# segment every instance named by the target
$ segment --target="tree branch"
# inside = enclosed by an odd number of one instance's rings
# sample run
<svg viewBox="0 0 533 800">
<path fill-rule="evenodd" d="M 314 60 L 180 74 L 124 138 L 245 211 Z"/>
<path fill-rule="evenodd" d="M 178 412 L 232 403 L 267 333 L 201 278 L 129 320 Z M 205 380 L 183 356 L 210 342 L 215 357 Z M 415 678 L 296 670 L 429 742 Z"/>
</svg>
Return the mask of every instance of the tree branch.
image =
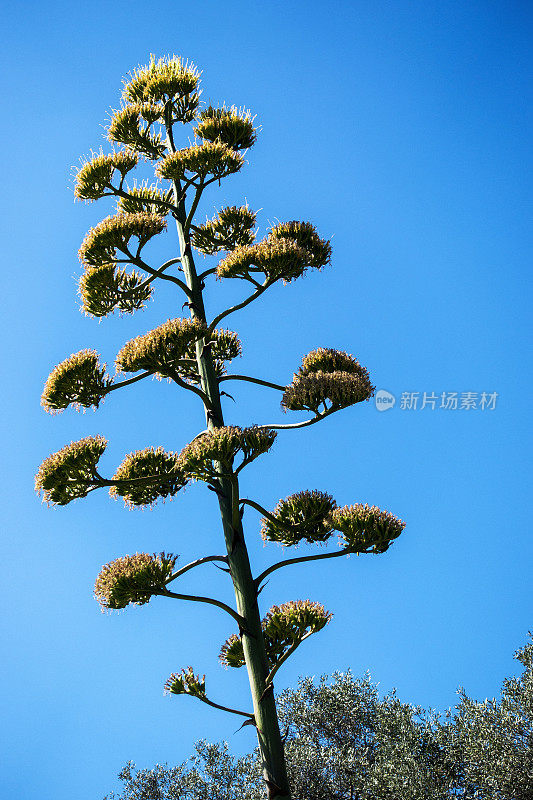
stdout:
<svg viewBox="0 0 533 800">
<path fill-rule="evenodd" d="M 202 389 L 192 385 L 183 380 L 178 374 L 170 370 L 166 370 L 171 378 L 176 383 L 181 387 L 190 391 L 198 395 L 202 400 L 204 404 L 207 408 L 212 409 L 212 405 L 209 399 Z"/>
<path fill-rule="evenodd" d="M 309 631 L 300 639 L 293 643 L 287 652 L 281 657 L 277 663 L 272 669 L 266 679 L 265 684 L 265 691 L 272 686 L 272 683 L 274 676 L 280 668 L 295 651 L 299 645 L 313 634 L 313 631 Z"/>
<path fill-rule="evenodd" d="M 345 548 L 339 551 L 331 553 L 325 553 L 314 555 L 287 559 L 276 563 L 265 570 L 255 579 L 256 588 L 258 588 L 264 579 L 273 572 L 285 566 L 293 564 L 342 556 L 358 552 L 350 548 Z"/>
<path fill-rule="evenodd" d="M 314 424 L 324 419 L 339 409 L 330 408 L 312 418 L 300 423 L 286 424 L 270 424 L 257 426 L 258 429 L 264 429 L 285 430 L 303 428 Z"/>
<path fill-rule="evenodd" d="M 220 561 L 226 564 L 228 563 L 227 557 L 223 556 L 213 555 L 215 556 L 209 556 L 198 559 L 190 563 L 178 570 L 169 577 L 166 583 L 170 583 L 190 570 L 202 564 L 209 562 Z"/>
<path fill-rule="evenodd" d="M 278 390 L 282 391 L 286 391 L 286 386 L 284 386 L 260 379 L 243 375 L 231 374 L 229 375 L 225 375 L 219 378 L 219 383 L 223 381 L 230 380 L 235 380 L 246 381 Z"/>
<path fill-rule="evenodd" d="M 147 371 L 135 377 L 122 381 L 113 384 L 106 389 L 102 396 L 104 396 L 113 391 L 119 388 L 132 384 L 149 376 L 155 374 L 156 370 L 150 370 L 152 371 Z"/>
<path fill-rule="evenodd" d="M 194 697 L 214 708 L 238 715 L 243 716 L 251 720 L 254 720 L 255 725 L 255 719 L 253 714 L 246 712 L 241 711 L 221 705 L 210 700 L 206 696 L 202 697 L 201 695 L 194 695 L 184 691 L 183 695 L 184 694 Z"/>
<path fill-rule="evenodd" d="M 222 609 L 232 617 L 237 623 L 240 629 L 246 629 L 246 620 L 226 604 L 213 598 L 191 595 L 174 593 L 166 589 L 158 591 L 154 591 L 152 594 L 160 596 L 171 597 L 175 599 L 185 600 L 210 604 Z"/>
<path fill-rule="evenodd" d="M 231 307 L 214 318 L 209 327 L 208 334 L 211 334 L 219 322 L 227 316 L 245 307 L 263 293 L 272 283 L 272 282 L 267 279 L 256 291 L 242 302 Z"/>
</svg>

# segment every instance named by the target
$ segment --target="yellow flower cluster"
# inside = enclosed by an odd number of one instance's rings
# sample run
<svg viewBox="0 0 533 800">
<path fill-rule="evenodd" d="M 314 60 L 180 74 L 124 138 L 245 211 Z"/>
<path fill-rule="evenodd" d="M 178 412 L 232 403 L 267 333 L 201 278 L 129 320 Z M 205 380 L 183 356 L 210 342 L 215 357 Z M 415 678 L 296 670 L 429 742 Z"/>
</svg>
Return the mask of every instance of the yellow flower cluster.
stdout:
<svg viewBox="0 0 533 800">
<path fill-rule="evenodd" d="M 187 669 L 183 669 L 178 673 L 172 673 L 167 680 L 165 684 L 165 692 L 175 694 L 188 694 L 197 697 L 205 697 L 205 675 L 201 676 L 195 674 L 192 667 L 190 665 Z"/>
<path fill-rule="evenodd" d="M 275 541 L 287 546 L 298 545 L 303 539 L 310 543 L 324 542 L 330 537 L 332 530 L 328 515 L 336 508 L 336 503 L 332 496 L 324 492 L 305 490 L 291 495 L 279 501 L 272 513 L 276 521 L 263 517 L 261 530 L 262 538 L 266 541 Z"/>
<path fill-rule="evenodd" d="M 181 180 L 186 177 L 206 179 L 209 175 L 218 180 L 228 175 L 238 172 L 244 164 L 244 158 L 241 154 L 219 141 L 198 144 L 179 150 L 166 156 L 157 167 L 156 172 L 161 178 L 172 180 Z"/>
<path fill-rule="evenodd" d="M 132 237 L 137 237 L 139 251 L 154 236 L 166 229 L 166 222 L 160 215 L 143 211 L 131 214 L 118 214 L 107 217 L 89 231 L 83 241 L 78 253 L 81 262 L 87 266 L 101 266 L 114 261 L 116 249 L 129 256 L 128 245 Z"/>
<path fill-rule="evenodd" d="M 244 109 L 239 109 L 234 106 L 227 108 L 223 106 L 219 108 L 209 106 L 199 113 L 199 121 L 194 132 L 202 139 L 212 142 L 218 141 L 235 150 L 247 149 L 253 145 L 257 138 L 256 130 L 253 125 L 253 120 L 249 111 Z"/>
<path fill-rule="evenodd" d="M 123 180 L 127 173 L 138 164 L 138 156 L 130 152 L 121 151 L 107 155 L 101 153 L 84 162 L 76 174 L 76 180 L 74 192 L 76 199 L 93 201 L 102 197 L 106 189 L 110 188 L 115 169 L 119 172 Z"/>
<path fill-rule="evenodd" d="M 331 256 L 331 248 L 329 242 L 321 239 L 312 223 L 291 221 L 277 226 L 271 230 L 267 237 L 257 244 L 237 247 L 220 262 L 217 268 L 217 278 L 248 278 L 253 273 L 261 273 L 271 282 L 281 279 L 287 283 L 303 275 L 307 268 L 320 268 L 328 264 Z"/>
<path fill-rule="evenodd" d="M 316 413 L 329 401 L 332 409 L 340 409 L 371 398 L 375 389 L 370 380 L 368 371 L 352 356 L 344 352 L 326 348 L 320 348 L 305 356 L 301 366 L 283 395 L 281 404 L 284 410 L 309 410 Z"/>
<path fill-rule="evenodd" d="M 160 498 L 172 497 L 187 484 L 188 478 L 181 467 L 178 454 L 171 452 L 165 452 L 161 447 L 157 448 L 150 447 L 143 450 L 136 451 L 127 455 L 116 471 L 112 480 L 121 482 L 110 487 L 110 495 L 115 498 L 122 497 L 127 505 L 131 507 L 152 505 Z"/>
<path fill-rule="evenodd" d="M 100 266 L 87 268 L 79 280 L 79 292 L 82 302 L 82 308 L 87 315 L 95 317 L 103 317 L 117 309 L 122 313 L 131 313 L 144 307 L 146 301 L 151 297 L 153 290 L 151 284 L 143 285 L 145 277 L 134 270 L 129 273 L 113 264 L 104 264 Z"/>
<path fill-rule="evenodd" d="M 276 432 L 272 430 L 259 428 L 254 426 L 242 429 L 235 426 L 225 426 L 205 433 L 195 439 L 184 448 L 180 455 L 180 463 L 184 471 L 192 479 L 209 481 L 217 475 L 217 470 L 213 462 L 230 465 L 240 451 L 243 456 L 243 463 L 249 463 L 260 455 L 269 451 L 276 439 Z"/>
<path fill-rule="evenodd" d="M 165 103 L 167 101 L 193 94 L 198 86 L 200 74 L 194 64 L 184 61 L 177 56 L 156 59 L 152 58 L 149 65 L 138 68 L 131 73 L 128 80 L 124 81 L 123 98 L 126 102 L 148 101 Z"/>
<path fill-rule="evenodd" d="M 332 614 L 326 611 L 320 603 L 308 600 L 287 602 L 279 606 L 273 606 L 262 620 L 262 626 L 269 669 L 272 669 L 287 652 L 291 648 L 298 645 L 307 634 L 319 632 L 330 621 Z M 243 666 L 245 662 L 242 641 L 238 635 L 234 634 L 229 637 L 221 648 L 219 659 L 225 666 L 237 668 Z"/>
<path fill-rule="evenodd" d="M 94 350 L 86 349 L 74 354 L 56 366 L 47 379 L 41 398 L 41 404 L 45 410 L 51 413 L 62 411 L 72 404 L 78 409 L 82 407 L 98 406 L 100 401 L 112 383 L 112 379 L 106 374 L 106 365 L 100 367 L 98 354 Z"/>
<path fill-rule="evenodd" d="M 159 554 L 139 553 L 118 558 L 103 566 L 95 582 L 94 593 L 103 610 L 110 609 L 116 610 L 124 608 L 130 604 L 142 605 L 148 603 L 155 591 L 162 590 L 173 572 L 177 557 L 163 552 Z"/>
<path fill-rule="evenodd" d="M 193 246 L 205 255 L 210 255 L 223 250 L 232 250 L 241 246 L 248 246 L 254 243 L 255 234 L 253 229 L 255 225 L 257 215 L 246 206 L 239 207 L 233 206 L 221 209 L 214 218 L 199 226 L 195 227 L 191 239 Z"/>
<path fill-rule="evenodd" d="M 79 497 L 85 497 L 90 489 L 99 483 L 95 474 L 97 464 L 107 445 L 107 441 L 101 436 L 89 437 L 71 443 L 45 459 L 40 466 L 35 478 L 35 491 L 43 493 L 43 500 L 48 503 L 64 505 Z"/>
<path fill-rule="evenodd" d="M 377 507 L 366 504 L 356 504 L 335 509 L 329 517 L 333 528 L 341 533 L 341 543 L 355 552 L 364 552 L 383 553 L 388 549 L 392 541 L 400 535 L 405 527 L 405 523 L 387 511 L 381 510 Z"/>
<path fill-rule="evenodd" d="M 159 158 L 165 153 L 166 147 L 162 140 L 160 132 L 152 133 L 150 129 L 152 125 L 163 117 L 164 111 L 164 106 L 160 104 L 138 102 L 122 107 L 113 114 L 108 129 L 108 139 L 112 142 L 120 143 L 152 160 Z"/>
</svg>

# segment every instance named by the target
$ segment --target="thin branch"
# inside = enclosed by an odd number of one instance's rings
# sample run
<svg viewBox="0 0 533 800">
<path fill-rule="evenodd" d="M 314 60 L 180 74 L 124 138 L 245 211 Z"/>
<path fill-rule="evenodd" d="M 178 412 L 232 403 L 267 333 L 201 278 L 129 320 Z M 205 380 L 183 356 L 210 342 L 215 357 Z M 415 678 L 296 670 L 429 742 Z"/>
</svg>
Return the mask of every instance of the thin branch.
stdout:
<svg viewBox="0 0 533 800">
<path fill-rule="evenodd" d="M 272 669 L 266 679 L 266 683 L 265 690 L 271 687 L 273 679 L 275 675 L 280 668 L 295 651 L 300 644 L 308 638 L 315 632 L 310 631 L 300 639 L 293 643 L 293 644 L 285 654 L 283 655 Z"/>
<path fill-rule="evenodd" d="M 217 270 L 216 268 L 212 268 L 205 271 L 198 275 L 199 282 L 200 281 L 202 281 L 207 277 L 212 274 L 215 274 Z"/>
<path fill-rule="evenodd" d="M 223 319 L 227 316 L 245 307 L 263 293 L 272 283 L 267 279 L 264 284 L 260 285 L 256 291 L 242 302 L 231 307 L 214 318 L 209 327 L 208 334 L 212 333 L 216 326 Z"/>
<path fill-rule="evenodd" d="M 209 556 L 198 559 L 190 563 L 173 573 L 168 579 L 165 583 L 169 583 L 181 576 L 190 570 L 204 563 L 216 561 L 220 561 L 226 564 L 229 562 L 226 556 L 221 556 L 215 555 L 213 556 Z"/>
<path fill-rule="evenodd" d="M 162 272 L 161 269 L 155 270 L 143 261 L 138 252 L 134 257 L 128 250 L 128 253 L 131 257 L 131 262 L 148 273 L 155 278 L 160 278 L 172 282 L 181 288 L 189 299 L 192 300 L 192 293 L 191 291 L 185 282 L 174 276 L 167 275 Z"/>
<path fill-rule="evenodd" d="M 230 375 L 225 375 L 219 378 L 219 382 L 230 380 L 235 380 L 246 381 L 271 388 L 281 391 L 285 391 L 287 387 L 271 382 L 249 376 L 233 374 L 228 374 Z"/>
<path fill-rule="evenodd" d="M 199 396 L 202 400 L 204 404 L 207 408 L 212 409 L 212 404 L 208 397 L 203 391 L 203 390 L 193 385 L 188 383 L 181 378 L 178 374 L 170 370 L 166 370 L 173 381 L 183 388 L 193 392 Z"/>
<path fill-rule="evenodd" d="M 314 424 L 324 419 L 339 409 L 329 408 L 325 412 L 318 414 L 312 418 L 300 423 L 286 424 L 269 424 L 256 426 L 258 429 L 285 430 L 303 428 Z"/>
<path fill-rule="evenodd" d="M 214 708 L 238 715 L 243 716 L 251 720 L 255 720 L 254 715 L 250 713 L 241 711 L 221 705 L 210 700 L 206 696 L 203 697 L 199 695 L 193 695 L 187 692 L 183 694 L 188 694 L 193 697 L 195 697 L 201 701 Z"/>
<path fill-rule="evenodd" d="M 135 377 L 122 381 L 114 383 L 108 387 L 107 387 L 102 396 L 104 396 L 113 391 L 119 388 L 132 384 L 149 376 L 155 374 L 155 370 L 151 370 L 143 373 Z"/>
<path fill-rule="evenodd" d="M 240 629 L 246 628 L 246 623 L 245 619 L 229 606 L 226 604 L 213 598 L 191 595 L 174 593 L 166 589 L 152 592 L 152 594 L 161 596 L 170 597 L 181 600 L 187 600 L 197 602 L 205 603 L 219 607 L 231 616 L 238 624 Z"/>
<path fill-rule="evenodd" d="M 266 577 L 276 570 L 288 565 L 323 559 L 332 558 L 350 554 L 358 552 L 350 548 L 345 548 L 339 551 L 308 556 L 291 558 L 276 563 L 268 568 L 259 575 L 255 580 L 256 587 L 258 587 Z"/>
<path fill-rule="evenodd" d="M 200 182 L 196 190 L 195 196 L 184 224 L 184 234 L 187 238 L 189 232 L 190 226 L 196 210 L 198 206 L 204 187 L 204 183 L 202 179 L 200 179 Z"/>
</svg>

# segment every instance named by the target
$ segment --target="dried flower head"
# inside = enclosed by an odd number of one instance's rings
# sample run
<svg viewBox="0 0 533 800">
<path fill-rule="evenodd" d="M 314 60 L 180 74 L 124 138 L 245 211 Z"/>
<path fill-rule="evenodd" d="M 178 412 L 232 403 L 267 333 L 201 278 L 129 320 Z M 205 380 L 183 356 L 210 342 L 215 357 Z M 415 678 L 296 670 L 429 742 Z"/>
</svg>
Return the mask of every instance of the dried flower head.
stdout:
<svg viewBox="0 0 533 800">
<path fill-rule="evenodd" d="M 280 223 L 271 230 L 268 238 L 272 241 L 286 240 L 291 241 L 306 251 L 307 255 L 307 266 L 319 269 L 326 266 L 331 260 L 331 246 L 329 240 L 321 239 L 317 232 L 316 227 L 309 222 L 290 221 L 285 223 Z"/>
<path fill-rule="evenodd" d="M 382 511 L 378 507 L 365 504 L 356 504 L 335 509 L 331 514 L 330 518 L 331 526 L 341 533 L 341 543 L 355 552 L 364 552 L 383 553 L 388 549 L 392 541 L 400 535 L 405 526 L 404 522 L 387 511 Z"/>
<path fill-rule="evenodd" d="M 174 100 L 193 94 L 198 86 L 200 74 L 194 64 L 187 62 L 176 56 L 167 56 L 157 60 L 152 56 L 149 64 L 135 69 L 124 82 L 123 99 L 128 102 L 145 101 L 152 101 L 164 103 L 168 100 Z"/>
<path fill-rule="evenodd" d="M 163 553 L 158 554 L 138 553 L 118 558 L 103 566 L 95 582 L 94 593 L 103 610 L 111 609 L 116 610 L 124 608 L 130 604 L 142 605 L 147 603 L 155 593 L 164 589 L 166 583 L 172 574 L 178 556 Z"/>
<path fill-rule="evenodd" d="M 314 601 L 306 600 L 304 601 L 291 601 L 271 608 L 262 621 L 262 626 L 269 669 L 273 668 L 287 653 L 290 649 L 294 649 L 308 636 L 319 631 L 330 621 L 332 614 L 326 611 L 322 605 Z M 237 668 L 243 666 L 245 662 L 242 641 L 236 634 L 229 637 L 221 648 L 219 659 L 225 666 Z"/>
<path fill-rule="evenodd" d="M 194 132 L 202 139 L 212 142 L 218 141 L 236 150 L 247 149 L 254 144 L 257 138 L 256 128 L 254 128 L 253 121 L 250 111 L 233 106 L 229 108 L 223 106 L 219 108 L 209 106 L 199 113 L 199 121 Z"/>
<path fill-rule="evenodd" d="M 178 454 L 171 452 L 166 452 L 160 447 L 156 449 L 150 447 L 143 450 L 136 451 L 127 455 L 116 471 L 113 480 L 121 482 L 110 486 L 110 495 L 115 498 L 122 497 L 127 505 L 131 508 L 135 506 L 151 506 L 159 499 L 173 496 L 188 483 L 188 479 L 180 466 Z"/>
<path fill-rule="evenodd" d="M 228 175 L 238 172 L 244 164 L 244 157 L 239 153 L 221 142 L 206 142 L 188 147 L 166 156 L 157 167 L 156 172 L 160 177 L 170 180 L 183 180 L 188 172 L 191 177 L 197 176 L 204 179 L 209 175 L 218 180 Z"/>
<path fill-rule="evenodd" d="M 130 152 L 119 151 L 108 155 L 101 153 L 95 155 L 89 160 L 85 161 L 77 171 L 74 193 L 77 199 L 91 201 L 101 198 L 104 194 L 106 189 L 110 188 L 115 170 L 119 172 L 123 181 L 126 174 L 138 164 L 138 156 Z"/>
<path fill-rule="evenodd" d="M 181 694 L 188 694 L 196 697 L 205 698 L 206 694 L 205 689 L 205 675 L 201 676 L 195 674 L 193 669 L 190 665 L 187 669 L 183 669 L 178 673 L 172 673 L 167 680 L 165 684 L 165 692 L 178 695 Z"/>
<path fill-rule="evenodd" d="M 257 215 L 246 206 L 239 207 L 233 206 L 221 209 L 213 219 L 208 221 L 204 224 L 196 227 L 191 238 L 193 246 L 205 255 L 210 255 L 223 250 L 232 250 L 240 246 L 248 246 L 253 244 L 255 237 L 254 228 Z"/>
<path fill-rule="evenodd" d="M 139 186 L 126 187 L 126 192 L 129 197 L 119 197 L 117 204 L 117 213 L 137 213 L 141 212 L 156 213 L 163 218 L 168 215 L 170 209 L 162 204 L 163 202 L 170 203 L 172 199 L 172 192 L 163 193 L 156 184 L 143 183 Z"/>
<path fill-rule="evenodd" d="M 45 410 L 51 413 L 58 412 L 72 404 L 77 410 L 82 407 L 98 406 L 101 399 L 106 393 L 108 388 L 112 383 L 111 379 L 106 373 L 106 364 L 102 368 L 99 363 L 99 356 L 94 350 L 86 349 L 72 355 L 53 369 L 46 382 L 41 399 L 41 404 Z"/>
<path fill-rule="evenodd" d="M 275 431 L 254 426 L 242 429 L 234 426 L 216 428 L 197 437 L 183 449 L 180 455 L 180 465 L 184 472 L 192 479 L 208 481 L 218 474 L 217 463 L 230 466 L 238 453 L 242 453 L 243 459 L 241 466 L 249 463 L 270 449 L 276 437 Z"/>
<path fill-rule="evenodd" d="M 328 515 L 336 508 L 336 503 L 332 496 L 324 492 L 307 490 L 293 494 L 286 498 L 279 501 L 272 513 L 276 521 L 269 518 L 263 518 L 261 533 L 264 540 L 279 542 L 284 545 L 290 546 L 299 544 L 304 539 L 310 543 L 326 541 L 330 536 L 332 530 Z"/>
<path fill-rule="evenodd" d="M 329 348 L 320 348 L 303 357 L 301 366 L 283 395 L 281 405 L 284 410 L 310 410 L 317 414 L 321 406 L 326 407 L 326 401 L 330 402 L 331 409 L 340 409 L 368 399 L 373 396 L 375 388 L 371 383 L 368 371 L 352 356 L 344 352 Z"/>
<path fill-rule="evenodd" d="M 35 491 L 43 493 L 43 500 L 49 503 L 65 505 L 75 499 L 86 496 L 90 489 L 98 485 L 100 480 L 96 477 L 96 466 L 107 445 L 107 440 L 100 435 L 93 437 L 87 437 L 71 443 L 45 459 L 40 466 L 35 478 Z"/>
<path fill-rule="evenodd" d="M 117 249 L 129 257 L 128 245 L 131 238 L 135 236 L 138 240 L 138 250 L 142 249 L 151 238 L 166 229 L 166 221 L 159 215 L 146 212 L 140 212 L 132 214 L 118 214 L 107 217 L 90 230 L 87 234 L 78 252 L 80 260 L 86 266 L 99 266 L 108 264 L 114 260 Z"/>
<path fill-rule="evenodd" d="M 166 147 L 162 140 L 160 132 L 151 133 L 150 129 L 153 124 L 162 119 L 164 112 L 164 106 L 156 103 L 138 102 L 123 107 L 113 113 L 108 128 L 108 140 L 120 143 L 152 160 L 160 158 L 166 152 Z"/>
<path fill-rule="evenodd" d="M 136 337 L 125 344 L 116 356 L 115 363 L 117 371 L 124 372 L 136 372 L 140 370 L 156 371 L 160 377 L 170 377 L 174 374 L 179 374 L 180 368 L 179 362 L 189 357 L 195 342 L 203 337 L 207 330 L 206 324 L 195 319 L 177 318 L 169 320 L 146 334 Z"/>
<path fill-rule="evenodd" d="M 82 308 L 87 315 L 95 317 L 103 317 L 118 309 L 122 313 L 131 313 L 144 307 L 147 300 L 151 297 L 153 290 L 152 285 L 144 283 L 144 276 L 135 271 L 129 273 L 113 264 L 105 264 L 98 267 L 88 267 L 80 278 L 79 292 L 82 302 Z"/>
</svg>

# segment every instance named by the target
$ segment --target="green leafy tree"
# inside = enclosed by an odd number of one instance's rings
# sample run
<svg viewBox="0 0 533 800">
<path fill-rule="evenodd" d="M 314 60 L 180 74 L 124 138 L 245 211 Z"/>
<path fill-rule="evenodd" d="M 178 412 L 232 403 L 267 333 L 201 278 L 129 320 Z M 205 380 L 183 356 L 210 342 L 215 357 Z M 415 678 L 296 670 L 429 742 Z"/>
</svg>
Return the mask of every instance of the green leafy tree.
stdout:
<svg viewBox="0 0 533 800">
<path fill-rule="evenodd" d="M 533 795 L 533 642 L 529 642 L 514 655 L 524 668 L 522 675 L 504 680 L 500 698 L 481 702 L 470 699 L 461 689 L 459 705 L 441 716 L 400 701 L 393 691 L 380 699 L 376 685 L 367 676 L 357 680 L 349 673 L 335 673 L 329 682 L 324 676 L 317 683 L 311 678 L 301 679 L 297 688 L 284 691 L 277 699 L 280 721 L 286 735 L 285 750 L 289 777 L 295 800 L 420 800 L 449 800 L 454 797 L 469 800 L 529 800 Z M 136 770 L 131 762 L 121 771 L 122 793 L 109 795 L 116 800 L 258 800 L 262 796 L 259 752 L 233 759 L 226 744 L 199 742 L 192 760 L 177 767 L 158 766 L 153 769 Z"/>
<path fill-rule="evenodd" d="M 266 577 L 282 567 L 309 560 L 336 557 L 352 553 L 384 553 L 405 525 L 388 512 L 361 503 L 338 508 L 332 496 L 317 490 L 294 493 L 268 512 L 259 502 L 240 496 L 239 473 L 273 447 L 278 430 L 296 429 L 317 423 L 339 410 L 369 399 L 375 391 L 366 368 L 348 353 L 322 347 L 306 355 L 288 385 L 279 385 L 263 378 L 228 373 L 226 366 L 242 352 L 238 334 L 220 327 L 224 320 L 256 299 L 276 283 L 288 284 L 311 270 L 319 270 L 330 263 L 331 247 L 310 222 L 289 221 L 272 227 L 262 239 L 256 240 L 256 214 L 246 206 L 221 208 L 213 219 L 200 224 L 194 219 L 204 192 L 244 168 L 246 151 L 254 145 L 258 133 L 250 112 L 234 107 L 200 105 L 198 71 L 192 64 L 171 57 L 154 60 L 130 74 L 124 83 L 121 107 L 111 115 L 107 136 L 116 149 L 89 157 L 76 173 L 75 197 L 90 202 L 107 197 L 116 200 L 116 210 L 89 231 L 78 252 L 83 269 L 79 287 L 84 312 L 98 319 L 113 312 L 132 313 L 151 299 L 156 281 L 170 281 L 179 293 L 178 308 L 188 307 L 190 316 L 172 319 L 122 345 L 115 359 L 116 375 L 110 376 L 95 351 L 87 349 L 72 355 L 55 368 L 46 382 L 41 402 L 48 412 L 96 407 L 106 395 L 153 375 L 197 396 L 205 414 L 206 427 L 178 453 L 152 447 L 128 453 L 112 477 L 101 476 L 98 463 L 108 444 L 102 436 L 87 436 L 45 459 L 36 475 L 36 488 L 49 503 L 64 505 L 103 486 L 131 507 L 150 506 L 162 498 L 173 497 L 191 481 L 203 481 L 218 499 L 226 551 L 224 555 L 204 555 L 178 570 L 174 553 L 138 553 L 118 558 L 105 566 L 95 582 L 95 595 L 105 610 L 147 603 L 155 596 L 212 604 L 231 616 L 236 630 L 222 647 L 221 662 L 232 668 L 247 667 L 253 709 L 249 711 L 229 708 L 208 698 L 205 680 L 190 667 L 170 675 L 165 688 L 172 694 L 189 694 L 204 703 L 238 715 L 256 728 L 264 783 L 269 798 L 290 798 L 290 792 L 272 682 L 279 668 L 304 640 L 324 627 L 332 617 L 318 601 L 299 600 L 272 607 L 261 620 L 258 597 Z M 308 411 L 305 421 L 243 428 L 224 424 L 222 383 L 248 381 L 280 392 L 284 411 Z M 246 506 L 261 513 L 263 539 L 293 547 L 302 541 L 324 543 L 337 531 L 341 549 L 274 563 L 259 576 L 252 573 L 242 522 Z M 214 562 L 227 572 L 235 590 L 235 608 L 215 598 L 179 593 L 179 577 L 207 562 Z M 203 294 L 207 281 L 215 278 L 249 287 L 246 298 L 208 317 Z M 180 249 L 160 266 L 149 263 L 146 246 L 166 231 L 171 221 L 176 227 Z M 130 176 L 141 160 L 152 165 L 153 180 L 137 182 Z M 218 257 L 217 265 L 198 273 L 192 252 Z M 193 144 L 178 144 L 184 125 L 192 126 Z"/>
</svg>

